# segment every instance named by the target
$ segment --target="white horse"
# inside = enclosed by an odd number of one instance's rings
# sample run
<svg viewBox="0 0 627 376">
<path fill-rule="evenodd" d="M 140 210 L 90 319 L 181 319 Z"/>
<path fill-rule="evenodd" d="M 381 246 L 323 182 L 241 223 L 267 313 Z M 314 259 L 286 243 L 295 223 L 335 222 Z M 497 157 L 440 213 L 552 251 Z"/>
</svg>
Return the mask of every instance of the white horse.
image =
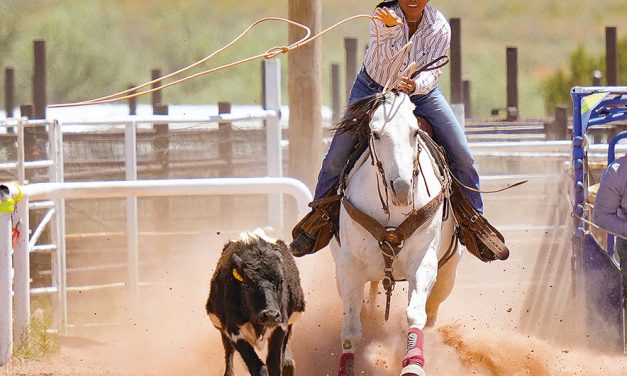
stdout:
<svg viewBox="0 0 627 376">
<path fill-rule="evenodd" d="M 440 172 L 419 131 L 417 120 L 413 113 L 414 106 L 406 94 L 391 92 L 387 94 L 364 99 L 350 106 L 337 131 L 354 131 L 370 140 L 368 149 L 356 163 L 348 178 L 340 218 L 340 244 L 332 242 L 331 249 L 336 265 L 336 280 L 343 307 L 344 318 L 341 339 L 343 352 L 339 366 L 339 376 L 352 376 L 356 348 L 362 336 L 360 317 L 365 283 L 369 281 L 373 284 L 383 280 L 383 285 L 393 289 L 394 281 L 407 280 L 409 284 L 409 300 L 406 312 L 408 324 L 408 349 L 402 361 L 401 376 L 424 375 L 423 329 L 434 322 L 440 304 L 451 292 L 462 250 L 454 236 L 454 219 L 451 210 L 444 203 L 446 178 Z M 387 253 L 389 263 L 383 261 Z"/>
</svg>

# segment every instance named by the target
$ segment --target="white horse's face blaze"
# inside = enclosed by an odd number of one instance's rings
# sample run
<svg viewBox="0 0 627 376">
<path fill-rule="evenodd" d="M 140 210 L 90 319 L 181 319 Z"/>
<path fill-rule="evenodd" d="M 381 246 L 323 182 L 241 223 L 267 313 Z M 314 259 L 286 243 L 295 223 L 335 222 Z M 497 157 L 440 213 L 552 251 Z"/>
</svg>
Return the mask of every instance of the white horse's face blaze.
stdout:
<svg viewBox="0 0 627 376">
<path fill-rule="evenodd" d="M 407 95 L 387 95 L 385 101 L 379 105 L 373 114 L 370 125 L 372 136 L 372 143 L 378 160 L 381 164 L 385 175 L 386 182 L 390 190 L 392 203 L 397 206 L 406 206 L 412 204 L 414 177 L 414 161 L 418 152 L 418 123 L 413 111 L 415 107 Z"/>
</svg>

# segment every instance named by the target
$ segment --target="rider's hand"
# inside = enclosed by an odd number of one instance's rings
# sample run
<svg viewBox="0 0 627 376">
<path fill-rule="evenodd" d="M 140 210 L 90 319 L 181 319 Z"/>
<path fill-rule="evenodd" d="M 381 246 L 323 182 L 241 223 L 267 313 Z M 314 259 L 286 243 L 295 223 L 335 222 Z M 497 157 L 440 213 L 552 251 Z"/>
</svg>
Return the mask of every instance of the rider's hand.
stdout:
<svg viewBox="0 0 627 376">
<path fill-rule="evenodd" d="M 413 93 L 416 89 L 416 84 L 411 78 L 403 76 L 404 77 L 401 77 L 397 85 L 397 89 L 409 95 Z"/>
<path fill-rule="evenodd" d="M 399 25 L 402 25 L 402 21 L 400 17 L 398 17 L 394 11 L 389 9 L 385 7 L 375 9 L 375 17 L 379 18 L 383 22 L 386 27 L 391 27 Z"/>
</svg>

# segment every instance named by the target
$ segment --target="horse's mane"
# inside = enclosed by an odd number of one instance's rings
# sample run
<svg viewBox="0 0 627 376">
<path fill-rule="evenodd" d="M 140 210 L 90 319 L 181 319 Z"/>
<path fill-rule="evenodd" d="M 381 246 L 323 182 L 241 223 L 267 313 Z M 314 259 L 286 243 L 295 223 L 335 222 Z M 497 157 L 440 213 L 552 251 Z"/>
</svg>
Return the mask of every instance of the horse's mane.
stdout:
<svg viewBox="0 0 627 376">
<path fill-rule="evenodd" d="M 384 99 L 384 95 L 381 93 L 377 93 L 363 98 L 353 103 L 348 106 L 344 115 L 340 121 L 331 130 L 338 133 L 350 132 L 357 136 L 358 139 L 365 137 L 370 133 L 370 122 L 372 113 Z"/>
</svg>

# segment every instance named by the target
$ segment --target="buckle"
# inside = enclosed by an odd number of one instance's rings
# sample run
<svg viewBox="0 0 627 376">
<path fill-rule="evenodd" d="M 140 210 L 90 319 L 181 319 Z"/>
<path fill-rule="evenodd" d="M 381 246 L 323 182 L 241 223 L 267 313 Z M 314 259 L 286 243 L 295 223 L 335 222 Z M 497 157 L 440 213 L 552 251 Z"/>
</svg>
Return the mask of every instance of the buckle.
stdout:
<svg viewBox="0 0 627 376">
<path fill-rule="evenodd" d="M 474 214 L 470 219 L 471 224 L 472 223 L 474 223 L 479 219 L 479 215 L 478 214 Z"/>
<path fill-rule="evenodd" d="M 323 213 L 321 217 L 323 220 L 328 221 L 330 220 L 330 218 L 328 214 L 327 213 Z"/>
<path fill-rule="evenodd" d="M 395 227 L 390 226 L 385 228 L 386 233 L 385 234 L 383 240 L 383 242 L 388 242 L 389 244 L 397 246 L 402 248 L 404 244 L 404 240 L 399 232 L 396 232 L 397 228 Z"/>
</svg>

